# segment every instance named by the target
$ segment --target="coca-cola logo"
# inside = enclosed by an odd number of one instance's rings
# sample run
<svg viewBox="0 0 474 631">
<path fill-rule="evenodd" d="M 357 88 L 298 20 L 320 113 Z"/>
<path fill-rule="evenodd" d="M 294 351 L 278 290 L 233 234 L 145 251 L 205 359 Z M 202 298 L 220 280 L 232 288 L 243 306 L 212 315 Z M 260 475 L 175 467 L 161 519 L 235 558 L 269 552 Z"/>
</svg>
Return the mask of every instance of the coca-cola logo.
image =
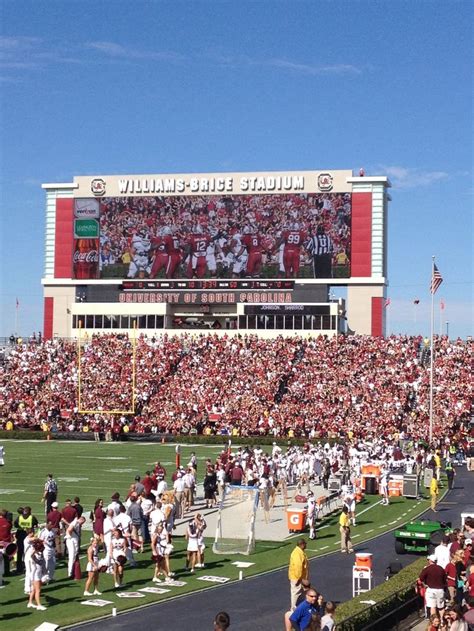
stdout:
<svg viewBox="0 0 474 631">
<path fill-rule="evenodd" d="M 76 265 L 76 263 L 98 263 L 99 259 L 99 254 L 97 250 L 91 250 L 87 252 L 83 252 L 76 250 L 73 256 L 73 261 Z"/>
</svg>

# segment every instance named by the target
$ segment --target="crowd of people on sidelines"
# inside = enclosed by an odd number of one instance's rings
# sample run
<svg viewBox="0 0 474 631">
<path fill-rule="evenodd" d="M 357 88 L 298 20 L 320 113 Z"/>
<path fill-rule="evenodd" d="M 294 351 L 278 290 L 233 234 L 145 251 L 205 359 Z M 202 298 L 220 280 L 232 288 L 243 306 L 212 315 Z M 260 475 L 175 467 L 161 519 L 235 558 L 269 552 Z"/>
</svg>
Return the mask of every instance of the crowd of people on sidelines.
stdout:
<svg viewBox="0 0 474 631">
<path fill-rule="evenodd" d="M 388 439 L 408 437 L 413 439 L 428 438 L 430 369 L 420 337 L 393 336 L 386 339 L 360 336 L 306 339 L 301 337 L 262 339 L 252 335 L 232 337 L 213 335 L 194 335 L 151 337 L 140 336 L 135 343 L 126 336 L 112 334 L 88 338 L 79 350 L 75 343 L 58 339 L 17 344 L 0 367 L 0 426 L 4 429 L 38 428 L 48 431 L 104 432 L 116 437 L 125 432 L 186 434 L 193 433 L 317 438 L 328 437 L 368 438 L 381 435 Z M 473 357 L 472 343 L 443 337 L 436 340 L 434 387 L 434 432 L 461 438 L 460 427 L 470 418 L 473 389 L 470 373 Z M 122 410 L 122 415 L 108 414 Z"/>
<path fill-rule="evenodd" d="M 16 566 L 18 573 L 25 572 L 25 593 L 29 594 L 28 608 L 42 610 L 41 589 L 43 583 L 54 581 L 57 558 L 67 557 L 67 571 L 70 578 L 77 577 L 77 561 L 82 541 L 88 533 L 82 529 L 87 518 L 91 521 L 93 533 L 87 544 L 87 574 L 83 597 L 101 596 L 100 578 L 103 571 L 110 574 L 117 590 L 125 584 L 125 574 L 136 565 L 135 555 L 143 552 L 145 543 L 149 543 L 151 551 L 150 580 L 154 583 L 174 584 L 176 572 L 194 574 L 196 569 L 205 568 L 205 541 L 206 520 L 203 515 L 192 508 L 195 503 L 197 480 L 197 459 L 193 452 L 186 466 L 178 467 L 170 477 L 159 462 L 141 478 L 138 474 L 126 493 L 113 492 L 109 501 L 99 497 L 90 511 L 84 510 L 79 497 L 66 500 L 60 509 L 58 502 L 58 485 L 49 473 L 44 486 L 45 522 L 41 525 L 28 506 L 19 508 L 16 520 L 5 508 L 0 513 L 0 541 L 8 544 L 13 541 L 13 530 L 18 548 Z M 431 450 L 421 444 L 412 446 L 409 454 L 396 443 L 379 438 L 375 440 L 338 443 L 307 442 L 304 446 L 284 449 L 275 443 L 267 453 L 260 447 L 224 449 L 215 462 L 207 459 L 202 477 L 205 504 L 212 507 L 222 495 L 226 483 L 258 487 L 264 510 L 271 510 L 278 492 L 286 502 L 289 488 L 306 495 L 310 538 L 317 536 L 317 515 L 311 488 L 319 486 L 326 488 L 332 475 L 344 473 L 341 494 L 343 505 L 339 522 L 341 534 L 341 552 L 353 553 L 349 529 L 356 524 L 355 489 L 360 482 L 361 470 L 365 463 L 378 463 L 381 468 L 381 483 L 386 472 L 416 472 L 421 478 L 426 468 L 431 468 L 435 479 L 440 477 L 442 459 L 449 463 L 455 454 L 450 443 L 437 438 Z M 304 565 L 294 563 L 289 577 L 292 582 L 291 609 L 284 621 L 288 626 L 298 621 L 296 629 L 317 628 L 322 619 L 330 630 L 335 608 L 331 602 L 325 603 L 308 580 L 308 590 L 303 591 Z M 471 591 L 474 587 L 471 556 L 472 540 L 462 531 L 454 531 L 448 554 L 444 549 L 447 540 L 435 550 L 435 558 L 440 567 L 446 560 L 446 586 L 455 605 L 464 605 L 466 588 Z M 176 519 L 186 519 L 186 569 L 176 567 L 173 557 L 173 537 Z M 468 519 L 464 529 L 474 531 L 474 524 Z"/>
<path fill-rule="evenodd" d="M 446 534 L 441 542 L 428 557 L 426 567 L 422 570 L 417 583 L 417 589 L 423 598 L 429 621 L 426 631 L 468 631 L 474 624 L 474 555 L 473 551 L 474 529 L 474 519 L 468 516 L 462 528 L 455 528 L 450 535 Z"/>
</svg>

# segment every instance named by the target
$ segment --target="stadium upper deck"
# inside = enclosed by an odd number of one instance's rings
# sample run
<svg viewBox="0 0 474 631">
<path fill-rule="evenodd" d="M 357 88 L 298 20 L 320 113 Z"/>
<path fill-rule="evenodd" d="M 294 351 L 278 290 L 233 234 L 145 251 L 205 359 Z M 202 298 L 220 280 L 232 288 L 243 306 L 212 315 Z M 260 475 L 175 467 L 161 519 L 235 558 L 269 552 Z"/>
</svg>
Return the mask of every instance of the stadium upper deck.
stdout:
<svg viewBox="0 0 474 631">
<path fill-rule="evenodd" d="M 210 328 L 218 332 L 257 332 L 262 336 L 332 333 L 349 328 L 361 334 L 384 335 L 383 305 L 387 280 L 386 260 L 388 188 L 390 184 L 386 177 L 353 177 L 351 171 L 303 171 L 291 172 L 235 173 L 75 177 L 73 183 L 46 183 L 46 229 L 44 291 L 44 336 L 72 337 L 81 328 L 90 332 L 139 330 L 153 332 Z M 347 286 L 347 302 L 328 300 L 332 286 Z"/>
</svg>

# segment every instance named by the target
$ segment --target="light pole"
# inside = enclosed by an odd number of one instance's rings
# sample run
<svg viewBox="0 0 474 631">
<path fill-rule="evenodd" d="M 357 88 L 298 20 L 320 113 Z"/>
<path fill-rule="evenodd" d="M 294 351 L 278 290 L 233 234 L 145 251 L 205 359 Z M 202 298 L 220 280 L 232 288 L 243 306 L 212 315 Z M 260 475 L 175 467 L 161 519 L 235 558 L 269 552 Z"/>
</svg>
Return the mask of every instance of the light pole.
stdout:
<svg viewBox="0 0 474 631">
<path fill-rule="evenodd" d="M 446 321 L 446 335 L 449 340 L 449 321 Z"/>
</svg>

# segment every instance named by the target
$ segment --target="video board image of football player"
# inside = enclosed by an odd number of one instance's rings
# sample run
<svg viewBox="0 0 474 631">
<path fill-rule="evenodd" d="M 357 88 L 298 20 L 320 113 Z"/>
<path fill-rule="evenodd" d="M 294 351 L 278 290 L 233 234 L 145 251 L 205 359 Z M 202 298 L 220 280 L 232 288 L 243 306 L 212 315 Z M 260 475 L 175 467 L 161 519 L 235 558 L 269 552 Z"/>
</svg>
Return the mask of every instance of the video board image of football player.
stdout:
<svg viewBox="0 0 474 631">
<path fill-rule="evenodd" d="M 178 268 L 182 260 L 183 249 L 182 251 L 180 240 L 175 227 L 165 227 L 163 230 L 163 235 L 165 251 L 168 258 L 166 270 L 166 278 L 172 278 L 176 277 Z"/>
<path fill-rule="evenodd" d="M 226 278 L 274 276 L 282 278 L 314 278 L 313 253 L 305 245 L 305 232 L 313 236 L 318 226 L 323 225 L 333 244 L 333 253 L 343 249 L 350 261 L 338 266 L 338 274 L 346 277 L 350 276 L 351 208 L 351 193 L 282 193 L 275 194 L 125 197 L 103 198 L 100 203 L 100 274 L 102 278 L 149 276 L 173 278 L 213 277 Z M 201 235 L 194 231 L 199 226 L 202 231 Z M 202 242 L 203 235 L 207 241 L 205 248 Z M 331 264 L 335 270 L 336 264 L 334 259 Z"/>
<path fill-rule="evenodd" d="M 300 224 L 297 221 L 291 224 L 289 229 L 283 229 L 278 247 L 284 244 L 283 253 L 283 263 L 285 275 L 286 278 L 293 278 L 298 276 L 300 265 L 300 260 L 301 248 L 306 240 L 307 238 L 307 232 L 300 228 Z"/>
<path fill-rule="evenodd" d="M 250 276 L 254 278 L 260 277 L 263 263 L 263 254 L 264 248 L 262 236 L 257 231 L 256 227 L 252 227 L 249 229 L 244 229 L 244 233 L 241 240 L 246 249 L 248 256 L 246 266 L 246 276 Z"/>
<path fill-rule="evenodd" d="M 132 236 L 131 240 L 130 253 L 131 259 L 127 276 L 130 278 L 144 278 L 151 272 L 151 266 L 149 254 L 151 242 L 145 230 L 141 230 Z"/>
<path fill-rule="evenodd" d="M 188 238 L 186 246 L 186 251 L 188 256 L 187 269 L 187 278 L 204 278 L 206 272 L 207 262 L 206 258 L 208 247 L 211 241 L 210 235 L 204 232 L 202 226 L 198 224 Z"/>
<path fill-rule="evenodd" d="M 166 251 L 165 237 L 164 234 L 163 229 L 157 231 L 156 236 L 151 238 L 151 251 L 154 255 L 153 262 L 150 274 L 150 278 L 156 278 L 162 269 L 165 275 L 166 273 L 169 257 Z"/>
<path fill-rule="evenodd" d="M 237 227 L 233 227 L 231 236 L 228 237 L 226 248 L 226 254 L 224 262 L 226 268 L 233 278 L 240 278 L 246 269 L 248 255 L 246 247 L 242 242 L 242 234 L 239 232 Z"/>
</svg>

